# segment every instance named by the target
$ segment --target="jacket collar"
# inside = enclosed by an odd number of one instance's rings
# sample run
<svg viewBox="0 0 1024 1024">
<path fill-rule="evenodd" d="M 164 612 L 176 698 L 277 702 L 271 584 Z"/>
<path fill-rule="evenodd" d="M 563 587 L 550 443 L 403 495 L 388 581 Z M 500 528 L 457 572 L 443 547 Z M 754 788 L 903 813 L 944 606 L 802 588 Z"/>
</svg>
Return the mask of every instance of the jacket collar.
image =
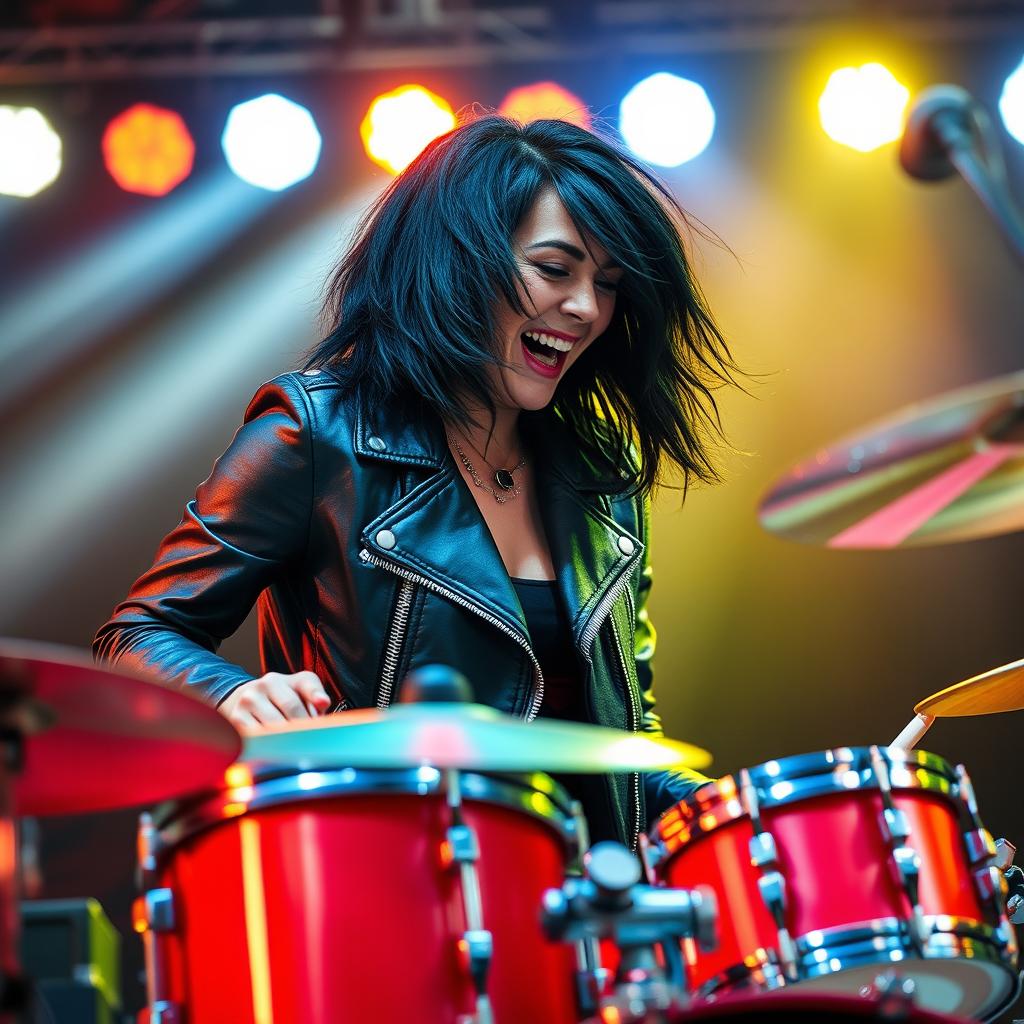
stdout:
<svg viewBox="0 0 1024 1024">
<path fill-rule="evenodd" d="M 442 425 L 436 417 L 404 417 L 393 407 L 371 413 L 361 407 L 356 412 L 353 444 L 357 456 L 373 460 L 440 470 L 450 455 Z M 566 483 L 581 493 L 613 494 L 621 490 L 624 482 L 613 473 L 595 466 L 585 458 L 565 425 L 549 410 L 522 414 L 522 425 L 536 459 L 542 461 Z"/>
<path fill-rule="evenodd" d="M 441 422 L 435 418 L 401 421 L 392 409 L 382 414 L 369 411 L 357 412 L 354 445 L 359 456 L 375 461 L 437 471 L 366 526 L 363 539 L 371 550 L 417 574 L 424 575 L 529 637 L 522 609 L 482 515 L 457 478 Z M 561 592 L 577 646 L 603 598 L 643 557 L 643 543 L 611 516 L 606 495 L 622 490 L 622 481 L 596 469 L 582 455 L 569 432 L 557 418 L 546 412 L 524 414 L 524 424 L 534 456 L 535 479 L 543 522 Z M 381 530 L 388 531 L 392 548 L 376 550 Z"/>
</svg>

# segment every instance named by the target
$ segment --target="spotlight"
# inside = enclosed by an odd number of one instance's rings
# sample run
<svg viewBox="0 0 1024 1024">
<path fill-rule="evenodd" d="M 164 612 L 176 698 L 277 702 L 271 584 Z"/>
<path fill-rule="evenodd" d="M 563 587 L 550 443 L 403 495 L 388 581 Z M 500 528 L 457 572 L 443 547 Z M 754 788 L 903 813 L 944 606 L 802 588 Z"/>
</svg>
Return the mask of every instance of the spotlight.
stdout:
<svg viewBox="0 0 1024 1024">
<path fill-rule="evenodd" d="M 229 166 L 238 177 L 252 185 L 271 191 L 280 191 L 308 177 L 317 165 L 323 141 L 312 116 L 306 108 L 277 94 L 267 94 L 235 106 L 229 113 L 222 138 L 222 147 Z"/>
<path fill-rule="evenodd" d="M 705 91 L 698 83 L 664 72 L 652 75 L 635 85 L 622 100 L 620 107 L 620 131 L 630 149 L 640 158 L 658 166 L 675 167 L 698 156 L 709 144 L 715 128 L 715 112 Z"/>
<path fill-rule="evenodd" d="M 34 108 L 7 106 L 0 106 L 0 194 L 25 198 L 34 196 L 52 183 L 60 172 L 62 161 L 62 146 L 60 138 L 40 111 Z"/>
<path fill-rule="evenodd" d="M 500 113 L 525 124 L 539 119 L 561 119 L 585 129 L 591 128 L 591 117 L 584 100 L 554 82 L 545 81 L 513 89 L 504 99 L 499 109 Z"/>
<path fill-rule="evenodd" d="M 451 107 L 444 99 L 419 85 L 407 84 L 374 98 L 359 128 L 366 153 L 373 161 L 393 174 L 398 174 L 408 166 L 431 141 L 453 129 L 455 125 L 455 117 Z"/>
<path fill-rule="evenodd" d="M 868 152 L 897 139 L 902 135 L 904 111 L 909 98 L 909 92 L 881 63 L 865 63 L 860 68 L 846 67 L 833 72 L 819 100 L 819 113 L 822 126 L 827 135 L 835 141 L 862 152 Z"/>
<path fill-rule="evenodd" d="M 195 149 L 193 140 L 181 117 L 173 111 L 140 102 L 124 111 L 109 123 L 103 135 L 102 148 L 107 169 L 119 186 L 127 191 L 152 196 L 162 196 L 169 192 L 188 176 L 192 169 Z"/>
<path fill-rule="evenodd" d="M 999 102 L 999 110 L 1006 129 L 1015 140 L 1024 144 L 1024 60 L 1019 66 L 1006 78 Z"/>
</svg>

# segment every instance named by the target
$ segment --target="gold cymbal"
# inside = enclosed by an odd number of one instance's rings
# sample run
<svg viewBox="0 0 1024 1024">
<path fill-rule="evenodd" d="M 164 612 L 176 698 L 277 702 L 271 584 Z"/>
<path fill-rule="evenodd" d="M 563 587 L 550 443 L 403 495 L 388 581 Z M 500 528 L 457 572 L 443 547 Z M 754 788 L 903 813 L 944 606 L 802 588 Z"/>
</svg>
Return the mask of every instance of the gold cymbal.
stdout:
<svg viewBox="0 0 1024 1024">
<path fill-rule="evenodd" d="M 763 498 L 758 515 L 764 528 L 787 538 L 839 548 L 876 549 L 937 544 L 1015 531 L 1024 527 L 1024 373 L 1015 373 L 911 406 L 812 456 L 786 474 Z"/>
<path fill-rule="evenodd" d="M 384 710 L 355 710 L 316 719 L 289 723 L 246 735 L 242 760 L 257 763 L 285 763 L 309 770 L 333 767 L 372 768 L 403 768 L 423 766 L 484 771 L 597 773 L 646 771 L 674 767 L 704 768 L 712 762 L 710 753 L 690 744 L 586 724 L 543 719 L 528 723 L 480 704 L 454 703 L 404 704 Z"/>
<path fill-rule="evenodd" d="M 936 717 L 961 717 L 1024 710 L 1024 659 L 983 673 L 942 690 L 918 703 L 915 708 L 915 712 Z"/>
</svg>

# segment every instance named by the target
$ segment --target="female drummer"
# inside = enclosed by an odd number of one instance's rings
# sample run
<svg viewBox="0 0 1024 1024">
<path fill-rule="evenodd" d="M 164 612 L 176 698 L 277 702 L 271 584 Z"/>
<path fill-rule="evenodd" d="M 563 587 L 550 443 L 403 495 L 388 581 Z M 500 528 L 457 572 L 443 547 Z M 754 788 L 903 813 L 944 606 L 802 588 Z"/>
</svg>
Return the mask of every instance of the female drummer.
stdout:
<svg viewBox="0 0 1024 1024">
<path fill-rule="evenodd" d="M 239 727 L 254 727 L 346 709 L 390 705 L 409 670 L 430 663 L 449 664 L 469 677 L 478 701 L 527 720 L 548 716 L 658 734 L 650 671 L 655 638 L 646 608 L 651 583 L 647 502 L 657 480 L 674 467 L 684 482 L 716 479 L 709 443 L 718 436 L 713 387 L 731 381 L 729 353 L 692 276 L 680 230 L 686 219 L 666 189 L 637 162 L 595 134 L 555 119 L 526 125 L 488 114 L 435 141 L 375 201 L 328 286 L 327 332 L 300 372 L 285 373 L 259 388 L 233 440 L 146 571 L 95 637 L 96 657 L 162 676 L 203 696 Z M 580 785 L 593 836 L 632 843 L 648 821 L 704 779 L 676 771 L 647 777 L 611 776 Z M 216 655 L 219 643 L 237 629 L 256 602 L 262 669 L 258 677 Z"/>
</svg>

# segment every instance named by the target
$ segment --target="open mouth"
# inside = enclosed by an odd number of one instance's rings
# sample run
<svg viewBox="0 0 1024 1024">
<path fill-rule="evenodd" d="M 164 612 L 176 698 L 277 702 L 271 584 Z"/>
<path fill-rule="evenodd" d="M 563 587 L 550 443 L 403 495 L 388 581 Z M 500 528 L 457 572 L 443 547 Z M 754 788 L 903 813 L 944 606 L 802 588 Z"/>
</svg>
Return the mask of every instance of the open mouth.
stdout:
<svg viewBox="0 0 1024 1024">
<path fill-rule="evenodd" d="M 535 331 L 521 333 L 521 341 L 527 366 L 544 377 L 555 377 L 560 374 L 568 353 L 574 343 Z"/>
</svg>

